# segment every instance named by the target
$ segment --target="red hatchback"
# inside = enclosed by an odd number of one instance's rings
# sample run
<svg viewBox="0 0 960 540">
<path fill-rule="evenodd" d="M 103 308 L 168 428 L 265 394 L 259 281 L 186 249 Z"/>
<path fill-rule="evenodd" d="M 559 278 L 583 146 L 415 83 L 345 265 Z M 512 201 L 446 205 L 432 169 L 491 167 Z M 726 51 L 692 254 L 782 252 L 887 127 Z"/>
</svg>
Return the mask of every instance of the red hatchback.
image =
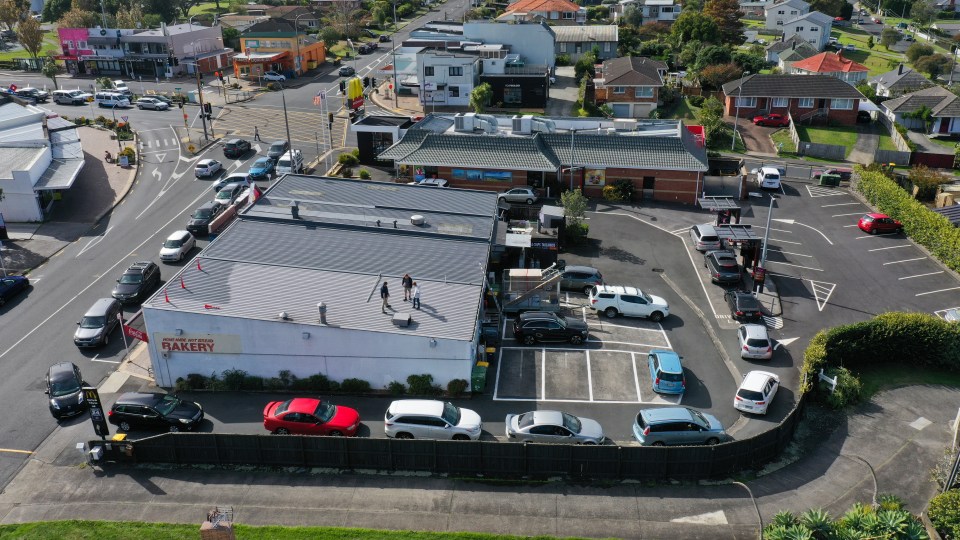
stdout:
<svg viewBox="0 0 960 540">
<path fill-rule="evenodd" d="M 334 405 L 328 401 L 312 398 L 295 398 L 282 402 L 272 402 L 267 404 L 263 412 L 263 419 L 264 427 L 273 434 L 293 434 L 343 436 L 354 436 L 360 424 L 359 412 L 351 408 Z"/>
<path fill-rule="evenodd" d="M 861 217 L 858 223 L 858 227 L 865 232 L 870 234 L 885 233 L 901 233 L 903 228 L 902 223 L 884 214 L 876 213 L 869 213 Z"/>
<path fill-rule="evenodd" d="M 779 114 L 767 114 L 753 117 L 753 124 L 760 126 L 787 127 L 790 123 L 789 117 Z"/>
</svg>

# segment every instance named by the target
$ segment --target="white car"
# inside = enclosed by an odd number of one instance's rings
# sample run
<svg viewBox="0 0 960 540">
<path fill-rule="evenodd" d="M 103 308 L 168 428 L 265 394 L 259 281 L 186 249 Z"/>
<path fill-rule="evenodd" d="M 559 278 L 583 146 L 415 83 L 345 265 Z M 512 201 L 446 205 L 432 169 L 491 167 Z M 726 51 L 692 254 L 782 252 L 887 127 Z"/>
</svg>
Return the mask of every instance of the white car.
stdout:
<svg viewBox="0 0 960 540">
<path fill-rule="evenodd" d="M 232 183 L 241 184 L 245 187 L 249 187 L 253 182 L 247 173 L 232 173 L 215 181 L 212 186 L 214 191 L 218 192 L 225 186 Z"/>
<path fill-rule="evenodd" d="M 140 109 L 165 110 L 169 110 L 169 105 L 165 102 L 156 98 L 150 97 L 141 97 L 136 102 L 136 106 Z"/>
<path fill-rule="evenodd" d="M 738 332 L 738 337 L 740 349 L 740 357 L 746 359 L 753 359 L 768 360 L 772 358 L 774 347 L 773 341 L 769 337 L 766 326 L 759 324 L 744 324 L 739 327 Z"/>
<path fill-rule="evenodd" d="M 202 159 L 195 165 L 195 177 L 200 178 L 211 177 L 218 173 L 222 170 L 222 164 L 216 160 L 210 159 Z"/>
<path fill-rule="evenodd" d="M 456 406 L 448 402 L 433 400 L 423 400 L 410 399 L 393 401 L 386 411 L 384 426 L 386 436 L 399 439 L 433 439 L 478 440 L 482 430 L 482 423 L 479 415 L 474 411 Z"/>
<path fill-rule="evenodd" d="M 166 239 L 160 251 L 160 259 L 164 262 L 177 262 L 182 260 L 196 245 L 196 241 L 193 235 L 184 229 L 173 233 Z"/>
<path fill-rule="evenodd" d="M 770 403 L 776 394 L 780 383 L 779 377 L 775 374 L 763 371 L 750 371 L 744 377 L 735 396 L 734 407 L 741 411 L 756 414 L 766 414 Z"/>
<path fill-rule="evenodd" d="M 269 81 L 278 82 L 282 82 L 286 80 L 285 76 L 277 72 L 273 71 L 269 71 L 263 74 L 263 79 Z"/>
<path fill-rule="evenodd" d="M 505 419 L 505 434 L 509 441 L 542 443 L 583 444 L 592 445 L 603 444 L 605 437 L 601 426 L 596 420 L 576 416 L 561 411 L 539 410 L 520 414 L 508 414 Z"/>
<path fill-rule="evenodd" d="M 113 81 L 114 91 L 121 93 L 128 96 L 132 95 L 132 92 L 124 81 L 120 80 Z"/>
<path fill-rule="evenodd" d="M 525 203 L 529 205 L 537 201 L 538 197 L 532 188 L 528 187 L 516 187 L 498 195 L 498 201 L 505 201 L 511 203 Z"/>
<path fill-rule="evenodd" d="M 755 181 L 759 188 L 766 189 L 780 189 L 781 181 L 781 173 L 777 168 L 771 167 L 762 167 L 758 170 Z"/>
<path fill-rule="evenodd" d="M 655 322 L 659 322 L 669 314 L 669 306 L 666 300 L 661 297 L 650 295 L 635 287 L 606 285 L 597 285 L 589 292 L 589 307 L 598 313 L 602 313 L 611 318 L 621 315 L 639 317 L 646 317 Z"/>
<path fill-rule="evenodd" d="M 960 308 L 956 308 L 945 311 L 943 318 L 947 321 L 950 322 L 960 322 Z"/>
</svg>

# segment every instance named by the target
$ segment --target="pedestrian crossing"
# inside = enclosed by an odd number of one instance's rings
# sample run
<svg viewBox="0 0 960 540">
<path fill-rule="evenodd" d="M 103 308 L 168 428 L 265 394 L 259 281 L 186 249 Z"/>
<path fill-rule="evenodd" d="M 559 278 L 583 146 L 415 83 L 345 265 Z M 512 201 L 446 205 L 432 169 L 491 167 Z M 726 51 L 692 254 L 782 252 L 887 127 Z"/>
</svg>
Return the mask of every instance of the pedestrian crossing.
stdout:
<svg viewBox="0 0 960 540">
<path fill-rule="evenodd" d="M 179 146 L 179 142 L 176 137 L 166 137 L 168 138 L 148 139 L 141 139 L 141 145 L 144 150 L 156 149 L 175 148 Z"/>
</svg>

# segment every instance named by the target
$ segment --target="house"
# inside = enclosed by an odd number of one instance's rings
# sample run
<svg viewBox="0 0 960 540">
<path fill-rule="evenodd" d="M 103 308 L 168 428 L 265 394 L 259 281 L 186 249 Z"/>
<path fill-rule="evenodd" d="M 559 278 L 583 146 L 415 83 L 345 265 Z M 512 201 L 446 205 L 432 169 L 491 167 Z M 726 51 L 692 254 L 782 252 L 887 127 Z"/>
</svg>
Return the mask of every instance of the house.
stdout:
<svg viewBox="0 0 960 540">
<path fill-rule="evenodd" d="M 794 48 L 789 49 L 780 53 L 777 64 L 782 73 L 788 74 L 793 73 L 792 69 L 794 64 L 799 61 L 815 56 L 819 52 L 811 45 L 805 42 L 802 42 Z"/>
<path fill-rule="evenodd" d="M 876 76 L 869 79 L 869 84 L 876 89 L 877 96 L 891 98 L 895 98 L 910 92 L 934 86 L 934 83 L 920 73 L 908 67 L 906 67 L 901 63 L 897 69 Z"/>
<path fill-rule="evenodd" d="M 678 1 L 674 0 L 622 0 L 611 6 L 611 16 L 615 22 L 624 14 L 627 9 L 634 8 L 641 10 L 642 25 L 660 23 L 671 24 L 679 17 L 682 7 Z"/>
<path fill-rule="evenodd" d="M 351 10 L 362 8 L 362 0 L 311 0 L 311 3 L 319 9 L 324 10 L 334 9 Z"/>
<path fill-rule="evenodd" d="M 262 16 L 266 16 L 268 10 L 272 8 L 273 6 L 265 4 L 260 4 L 251 3 L 247 4 L 243 4 L 242 8 L 245 13 L 249 15 Z"/>
<path fill-rule="evenodd" d="M 295 24 L 301 29 L 307 29 L 316 32 L 319 26 L 319 19 L 307 8 L 300 6 L 274 6 L 266 10 L 266 16 L 283 19 Z"/>
<path fill-rule="evenodd" d="M 547 22 L 552 25 L 567 25 L 584 24 L 586 20 L 586 10 L 570 0 L 519 0 L 508 5 L 504 14 L 495 20 L 504 22 L 537 21 Z"/>
<path fill-rule="evenodd" d="M 798 75 L 794 74 L 774 75 L 752 74 L 722 85 L 725 98 L 725 115 L 743 118 L 751 118 L 759 114 L 772 113 L 791 114 L 795 121 L 827 121 L 842 125 L 855 125 L 860 101 L 865 98 L 855 87 L 834 77 L 819 75 Z"/>
<path fill-rule="evenodd" d="M 910 129 L 921 129 L 926 131 L 927 127 L 924 120 L 919 118 L 910 118 L 905 116 L 918 111 L 921 107 L 925 107 L 931 111 L 930 119 L 932 123 L 930 132 L 934 134 L 960 134 L 960 98 L 945 88 L 937 86 L 927 88 L 915 91 L 881 103 L 882 112 L 890 121 L 899 123 Z"/>
<path fill-rule="evenodd" d="M 217 23 L 223 27 L 236 29 L 238 32 L 242 33 L 255 24 L 270 19 L 265 15 L 250 15 L 228 14 L 218 16 Z"/>
<path fill-rule="evenodd" d="M 772 0 L 765 5 L 764 12 L 765 28 L 769 30 L 782 30 L 786 21 L 795 19 L 810 12 L 810 4 L 802 0 L 786 0 L 778 1 Z"/>
<path fill-rule="evenodd" d="M 833 18 L 818 11 L 814 11 L 798 17 L 785 21 L 782 27 L 785 37 L 789 37 L 793 35 L 798 35 L 805 41 L 817 48 L 817 50 L 823 50 L 828 44 L 833 22 Z"/>
<path fill-rule="evenodd" d="M 803 75 L 824 75 L 836 78 L 855 86 L 866 79 L 869 69 L 865 66 L 844 57 L 842 49 L 835 52 L 824 52 L 793 63 L 791 67 L 791 73 Z"/>
<path fill-rule="evenodd" d="M 766 57 L 766 61 L 770 63 L 779 63 L 780 54 L 786 51 L 794 49 L 800 46 L 812 47 L 800 36 L 795 34 L 788 37 L 782 35 L 780 40 L 774 42 L 767 45 L 765 49 Z M 819 51 L 814 49 L 814 54 Z M 807 56 L 812 56 L 812 54 Z"/>
<path fill-rule="evenodd" d="M 582 54 L 591 51 L 596 48 L 598 52 L 597 57 L 600 62 L 617 57 L 618 35 L 618 25 L 590 25 L 588 26 L 559 26 L 552 28 L 556 36 L 555 47 L 555 55 L 568 55 L 571 64 L 576 63 Z"/>
<path fill-rule="evenodd" d="M 605 61 L 596 73 L 594 98 L 597 105 L 606 104 L 612 107 L 614 118 L 648 118 L 651 112 L 657 108 L 660 88 L 664 86 L 663 79 L 668 70 L 668 66 L 662 62 L 643 57 L 621 57 Z"/>
<path fill-rule="evenodd" d="M 240 38 L 241 53 L 234 56 L 234 74 L 239 78 L 256 79 L 268 71 L 276 71 L 289 75 L 299 75 L 325 61 L 326 51 L 324 43 L 309 35 L 304 31 L 295 28 L 292 22 L 277 17 L 252 25 Z"/>
<path fill-rule="evenodd" d="M 744 13 L 745 18 L 756 20 L 765 20 L 765 8 L 767 7 L 768 1 L 757 0 L 755 1 L 739 1 L 740 11 Z"/>
</svg>

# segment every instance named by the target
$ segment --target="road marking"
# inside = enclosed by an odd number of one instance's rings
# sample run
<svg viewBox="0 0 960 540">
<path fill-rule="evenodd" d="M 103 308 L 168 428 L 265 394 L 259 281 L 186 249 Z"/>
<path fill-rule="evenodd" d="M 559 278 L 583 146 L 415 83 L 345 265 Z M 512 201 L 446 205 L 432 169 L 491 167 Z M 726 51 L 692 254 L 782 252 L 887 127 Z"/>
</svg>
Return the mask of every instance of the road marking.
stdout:
<svg viewBox="0 0 960 540">
<path fill-rule="evenodd" d="M 806 269 L 817 271 L 823 271 L 822 269 L 804 266 L 784 262 L 768 260 L 766 262 L 769 264 L 777 264 Z"/>
<path fill-rule="evenodd" d="M 689 232 L 690 228 L 681 228 L 683 229 L 678 229 L 674 231 L 671 231 L 670 234 L 677 235 L 681 235 L 682 233 Z"/>
<path fill-rule="evenodd" d="M 883 265 L 887 265 L 898 264 L 902 263 L 915 261 L 922 260 L 926 259 L 926 257 L 920 257 L 918 258 L 913 258 L 904 260 L 894 261 L 883 263 Z"/>
<path fill-rule="evenodd" d="M 825 208 L 832 207 L 850 205 L 858 205 L 862 203 L 858 202 L 849 202 L 847 203 L 840 203 L 824 205 L 821 205 L 821 208 Z"/>
<path fill-rule="evenodd" d="M 91 361 L 95 362 L 108 363 L 115 364 L 119 364 L 122 362 L 118 361 L 115 361 L 99 359 L 95 357 L 96 358 L 91 359 Z"/>
<path fill-rule="evenodd" d="M 784 324 L 782 317 L 768 316 L 763 315 L 762 318 L 764 322 L 765 326 L 778 330 L 783 328 Z"/>
<path fill-rule="evenodd" d="M 725 514 L 721 509 L 717 511 L 671 519 L 670 522 L 679 523 L 689 523 L 709 525 L 727 525 L 728 523 Z"/>
<path fill-rule="evenodd" d="M 960 287 L 953 287 L 951 288 L 943 289 L 925 292 L 916 294 L 915 296 L 920 296 L 939 293 L 941 292 L 945 292 L 955 290 L 960 290 Z"/>
<path fill-rule="evenodd" d="M 869 249 L 868 252 L 880 251 L 885 250 L 903 248 L 908 247 L 912 247 L 912 245 L 908 244 L 906 245 L 894 246 L 879 248 Z"/>
<path fill-rule="evenodd" d="M 876 234 L 872 235 L 868 234 L 864 236 L 859 236 L 853 239 L 875 238 L 881 237 L 881 235 Z"/>
<path fill-rule="evenodd" d="M 934 314 L 941 318 L 944 318 L 947 312 L 953 310 L 960 310 L 960 307 L 956 307 L 952 308 L 949 308 L 935 311 Z"/>
<path fill-rule="evenodd" d="M 541 347 L 541 398 L 545 399 L 545 374 L 547 370 L 546 367 L 546 354 L 545 356 L 546 349 Z"/>
<path fill-rule="evenodd" d="M 857 212 L 855 213 L 848 213 L 832 215 L 831 217 L 842 217 L 854 215 L 861 215 L 864 213 L 862 212 Z"/>
<path fill-rule="evenodd" d="M 642 398 L 637 370 L 636 361 L 636 357 L 635 353 L 631 353 L 631 364 L 633 372 L 634 379 L 637 396 L 637 401 L 642 403 Z"/>
<path fill-rule="evenodd" d="M 821 197 L 834 196 L 847 195 L 847 193 L 843 191 L 836 191 L 836 190 L 807 185 L 806 188 L 810 197 L 815 198 Z"/>
<path fill-rule="evenodd" d="M 922 274 L 914 275 L 898 278 L 898 280 L 903 280 L 910 279 L 914 278 L 940 274 L 944 273 L 944 271 L 938 271 L 934 272 L 926 273 Z"/>
<path fill-rule="evenodd" d="M 802 243 L 793 241 L 786 241 L 786 240 L 770 238 L 770 243 L 776 242 L 781 243 L 779 242 L 786 243 L 796 245 L 803 245 Z"/>
<path fill-rule="evenodd" d="M 794 224 L 806 227 L 816 232 L 822 236 L 831 246 L 834 243 L 822 232 L 814 227 L 811 226 L 792 219 L 787 219 L 773 218 L 772 221 L 776 221 L 789 224 Z"/>
<path fill-rule="evenodd" d="M 588 381 L 588 391 L 589 401 L 594 401 L 593 397 L 591 368 L 590 351 L 586 349 L 585 353 L 586 359 L 586 368 Z"/>
<path fill-rule="evenodd" d="M 783 346 L 785 347 L 789 345 L 799 339 L 800 338 L 794 337 L 792 338 L 786 338 L 781 340 L 777 340 L 777 346 Z"/>
<path fill-rule="evenodd" d="M 770 249 L 769 251 L 782 253 L 785 254 L 798 256 L 805 257 L 811 257 L 809 258 L 815 257 L 812 255 L 802 254 L 791 252 L 787 252 L 782 250 L 776 249 Z"/>
<path fill-rule="evenodd" d="M 822 312 L 837 285 L 838 284 L 827 282 L 820 282 L 812 280 L 808 280 L 811 284 L 816 302 L 818 306 L 818 310 Z M 821 302 L 821 294 L 823 298 Z"/>
<path fill-rule="evenodd" d="M 852 225 L 847 225 L 841 226 L 845 228 L 853 227 L 857 227 L 859 225 L 857 224 L 850 224 Z"/>
<path fill-rule="evenodd" d="M 87 242 L 86 246 L 81 249 L 74 258 L 78 258 L 82 255 L 89 249 L 95 246 L 100 243 L 107 234 L 112 230 L 113 226 L 110 226 L 103 234 L 103 235 L 92 238 Z"/>
</svg>

